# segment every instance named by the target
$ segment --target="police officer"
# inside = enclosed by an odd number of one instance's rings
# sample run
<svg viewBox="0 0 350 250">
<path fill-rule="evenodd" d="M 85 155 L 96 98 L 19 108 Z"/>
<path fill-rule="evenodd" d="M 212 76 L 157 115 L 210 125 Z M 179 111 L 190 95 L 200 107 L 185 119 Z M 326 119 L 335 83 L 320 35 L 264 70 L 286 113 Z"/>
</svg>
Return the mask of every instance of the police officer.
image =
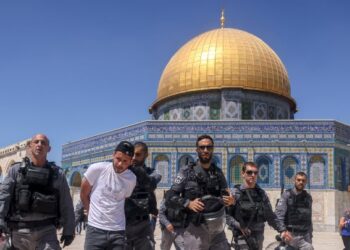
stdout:
<svg viewBox="0 0 350 250">
<path fill-rule="evenodd" d="M 31 159 L 27 158 L 21 163 L 17 163 L 13 165 L 0 187 L 0 229 L 2 233 L 7 230 L 11 232 L 12 242 L 14 248 L 19 250 L 38 249 L 61 249 L 56 234 L 56 229 L 59 221 L 63 227 L 61 242 L 66 246 L 70 245 L 74 238 L 74 210 L 68 184 L 62 171 L 52 162 L 48 162 L 46 157 L 50 150 L 49 139 L 43 134 L 37 134 L 31 140 L 28 146 L 28 150 Z"/>
<path fill-rule="evenodd" d="M 227 219 L 227 224 L 232 229 L 236 244 L 238 249 L 261 250 L 263 246 L 265 221 L 276 230 L 280 232 L 283 230 L 278 223 L 276 216 L 273 212 L 269 199 L 265 191 L 258 186 L 257 183 L 258 170 L 257 165 L 253 162 L 246 162 L 242 168 L 243 184 L 235 186 L 232 192 L 236 199 L 236 204 L 228 208 Z"/>
<path fill-rule="evenodd" d="M 145 164 L 145 161 L 148 155 L 148 148 L 146 144 L 142 142 L 137 142 L 134 144 L 135 150 L 132 165 L 129 169 L 136 175 L 136 185 L 131 196 L 125 200 L 126 232 L 127 245 L 126 249 L 145 250 L 149 250 L 154 249 L 155 245 L 153 225 L 151 223 L 150 216 L 157 218 L 158 213 L 156 197 L 154 192 L 161 177 L 157 174 L 149 175 L 151 172 Z"/>
<path fill-rule="evenodd" d="M 159 211 L 159 220 L 162 234 L 161 239 L 161 244 L 160 246 L 161 250 L 170 250 L 173 243 L 176 250 L 184 250 L 184 240 L 183 236 L 185 229 L 185 224 L 186 216 L 185 209 L 183 206 L 181 199 L 172 199 L 172 197 L 167 197 L 168 192 L 166 192 L 164 198 L 161 203 Z M 168 201 L 166 205 L 166 200 Z"/>
<path fill-rule="evenodd" d="M 184 239 L 185 249 L 229 249 L 224 230 L 225 215 L 224 206 L 233 205 L 234 199 L 229 191 L 226 180 L 221 170 L 212 161 L 214 146 L 213 139 L 208 135 L 202 135 L 197 138 L 196 145 L 196 149 L 199 159 L 196 164 L 191 164 L 181 168 L 169 192 L 167 203 L 170 198 L 179 200 L 186 209 L 187 217 L 187 225 L 184 235 Z"/>
<path fill-rule="evenodd" d="M 312 221 L 312 199 L 311 195 L 306 192 L 305 187 L 307 183 L 307 175 L 303 172 L 297 172 L 294 178 L 294 187 L 285 191 L 279 201 L 277 205 L 275 213 L 276 213 L 278 220 L 282 225 L 283 232 L 281 236 L 289 245 L 297 249 L 304 250 L 313 250 L 312 241 L 312 234 L 313 230 Z"/>
</svg>

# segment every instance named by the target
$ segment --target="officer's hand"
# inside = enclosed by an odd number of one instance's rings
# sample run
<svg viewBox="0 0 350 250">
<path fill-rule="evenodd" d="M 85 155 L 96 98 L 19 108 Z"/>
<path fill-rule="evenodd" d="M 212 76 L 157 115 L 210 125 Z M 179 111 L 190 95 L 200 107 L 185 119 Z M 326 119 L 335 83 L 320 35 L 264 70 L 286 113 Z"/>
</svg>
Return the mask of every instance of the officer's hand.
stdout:
<svg viewBox="0 0 350 250">
<path fill-rule="evenodd" d="M 251 230 L 247 228 L 240 228 L 240 230 L 244 236 L 249 236 L 251 234 Z"/>
<path fill-rule="evenodd" d="M 201 199 L 197 198 L 194 200 L 189 202 L 188 207 L 191 210 L 195 212 L 199 212 L 204 210 L 204 204 L 199 200 Z"/>
<path fill-rule="evenodd" d="M 72 243 L 74 239 L 74 235 L 62 235 L 60 239 L 60 243 L 62 244 L 63 242 L 63 249 L 65 246 L 69 246 Z"/>
<path fill-rule="evenodd" d="M 166 228 L 169 232 L 173 233 L 174 232 L 174 228 L 172 224 L 170 224 L 166 226 Z"/>
<path fill-rule="evenodd" d="M 287 231 L 282 232 L 281 235 L 282 240 L 284 240 L 286 242 L 290 242 L 293 238 L 289 231 L 285 230 Z"/>
<path fill-rule="evenodd" d="M 231 192 L 230 191 L 228 196 L 222 196 L 225 206 L 230 206 L 235 204 L 235 199 Z"/>
</svg>

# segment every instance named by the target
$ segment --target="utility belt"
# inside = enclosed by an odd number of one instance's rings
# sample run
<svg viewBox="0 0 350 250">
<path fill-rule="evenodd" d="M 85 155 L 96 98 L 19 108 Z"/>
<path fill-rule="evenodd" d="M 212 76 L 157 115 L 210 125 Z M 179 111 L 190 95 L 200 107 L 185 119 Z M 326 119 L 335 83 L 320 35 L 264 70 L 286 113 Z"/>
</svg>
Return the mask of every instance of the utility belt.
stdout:
<svg viewBox="0 0 350 250">
<path fill-rule="evenodd" d="M 54 225 L 54 227 L 56 223 L 56 219 L 52 218 L 50 219 L 43 220 L 41 221 L 10 221 L 6 224 L 8 224 L 8 228 L 13 229 L 20 229 L 27 228 L 31 229 L 34 228 L 43 227 L 51 225 Z"/>
</svg>

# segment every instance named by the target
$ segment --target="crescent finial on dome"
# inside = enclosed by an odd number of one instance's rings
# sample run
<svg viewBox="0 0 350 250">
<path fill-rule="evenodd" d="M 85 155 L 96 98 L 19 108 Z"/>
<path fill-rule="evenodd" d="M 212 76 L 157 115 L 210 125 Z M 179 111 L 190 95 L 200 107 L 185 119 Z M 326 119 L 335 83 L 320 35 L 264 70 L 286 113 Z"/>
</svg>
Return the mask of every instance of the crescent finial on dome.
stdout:
<svg viewBox="0 0 350 250">
<path fill-rule="evenodd" d="M 224 9 L 222 9 L 221 14 L 221 19 L 220 17 L 221 24 L 221 28 L 224 28 L 225 19 L 224 14 Z"/>
</svg>

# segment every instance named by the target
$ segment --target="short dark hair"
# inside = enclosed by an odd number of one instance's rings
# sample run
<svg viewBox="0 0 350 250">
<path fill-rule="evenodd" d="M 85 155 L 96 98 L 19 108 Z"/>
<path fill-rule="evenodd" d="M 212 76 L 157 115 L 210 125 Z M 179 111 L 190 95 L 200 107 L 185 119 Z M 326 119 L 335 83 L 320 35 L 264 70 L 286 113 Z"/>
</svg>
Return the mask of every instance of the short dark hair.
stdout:
<svg viewBox="0 0 350 250">
<path fill-rule="evenodd" d="M 247 162 L 245 162 L 242 167 L 242 172 L 245 172 L 247 167 L 247 166 L 251 166 L 257 168 L 258 168 L 257 164 L 255 162 L 249 161 Z"/>
<path fill-rule="evenodd" d="M 143 151 L 143 152 L 147 154 L 148 152 L 148 148 L 147 144 L 141 141 L 138 141 L 134 143 L 134 147 L 136 148 L 137 147 L 142 147 Z"/>
<path fill-rule="evenodd" d="M 214 147 L 214 142 L 211 136 L 207 135 L 208 134 L 204 134 L 200 136 L 197 138 L 196 145 L 196 147 L 198 147 L 199 141 L 203 140 L 204 139 L 209 139 L 212 143 Z"/>
<path fill-rule="evenodd" d="M 123 153 L 131 157 L 133 157 L 134 153 L 134 145 L 127 141 L 121 141 L 116 147 L 114 151 L 115 154 L 118 151 Z"/>
<path fill-rule="evenodd" d="M 307 180 L 308 178 L 308 177 L 306 173 L 302 171 L 300 171 L 296 173 L 295 176 L 299 175 L 300 176 L 306 177 Z"/>
</svg>

